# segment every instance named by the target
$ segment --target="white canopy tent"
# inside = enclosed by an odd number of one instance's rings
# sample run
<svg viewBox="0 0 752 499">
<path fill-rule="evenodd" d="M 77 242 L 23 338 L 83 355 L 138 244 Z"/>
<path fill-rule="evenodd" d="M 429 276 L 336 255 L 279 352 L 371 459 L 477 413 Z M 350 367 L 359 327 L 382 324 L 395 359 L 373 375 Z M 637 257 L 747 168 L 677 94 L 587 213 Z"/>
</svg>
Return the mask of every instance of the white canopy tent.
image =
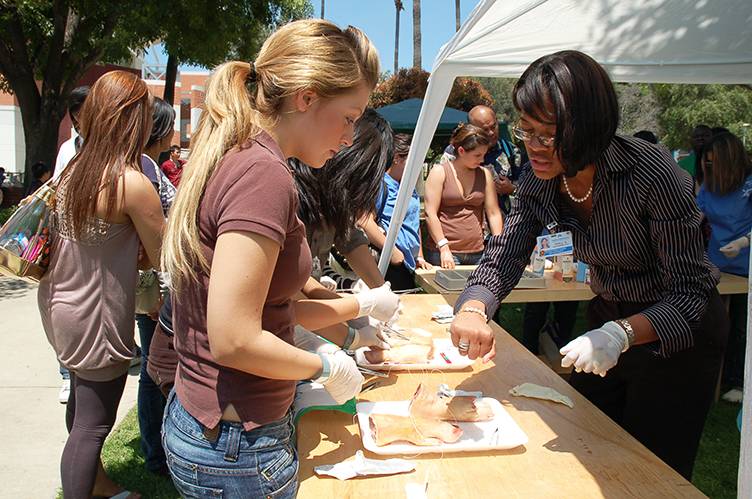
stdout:
<svg viewBox="0 0 752 499">
<path fill-rule="evenodd" d="M 605 67 L 615 82 L 752 84 L 752 1 L 746 0 L 482 0 L 452 39 L 444 45 L 435 60 L 410 150 L 386 243 L 379 264 L 382 274 L 386 271 L 393 246 L 405 215 L 411 192 L 421 170 L 421 165 L 456 76 L 519 77 L 531 62 L 547 54 L 566 49 L 580 50 L 588 54 Z M 752 341 L 747 341 L 742 447 L 739 474 L 739 497 L 752 497 L 752 416 Z"/>
</svg>

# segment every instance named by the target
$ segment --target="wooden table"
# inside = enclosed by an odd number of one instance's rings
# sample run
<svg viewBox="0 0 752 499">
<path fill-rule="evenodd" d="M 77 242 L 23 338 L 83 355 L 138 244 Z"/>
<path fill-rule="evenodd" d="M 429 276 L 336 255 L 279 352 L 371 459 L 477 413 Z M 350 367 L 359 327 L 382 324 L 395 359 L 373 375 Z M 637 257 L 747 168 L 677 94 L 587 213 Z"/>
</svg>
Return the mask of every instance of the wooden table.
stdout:
<svg viewBox="0 0 752 499">
<path fill-rule="evenodd" d="M 298 427 L 298 446 L 300 461 L 300 498 L 371 498 L 386 499 L 405 497 L 405 484 L 429 482 L 428 497 L 454 499 L 467 498 L 480 499 L 502 497 L 538 498 L 543 497 L 675 497 L 679 498 L 704 497 L 700 492 L 612 421 L 537 359 L 501 328 L 491 323 L 497 334 L 497 356 L 494 362 L 484 365 L 478 362 L 471 368 L 459 372 L 401 373 L 392 376 L 381 386 L 362 395 L 361 400 L 379 401 L 409 399 L 420 381 L 435 387 L 442 383 L 466 390 L 478 390 L 501 401 L 511 416 L 528 436 L 529 442 L 524 446 L 505 451 L 405 456 L 416 464 L 416 471 L 407 474 L 342 481 L 328 477 L 318 477 L 313 472 L 313 466 L 337 463 L 353 456 L 358 449 L 363 449 L 357 425 L 352 416 L 328 411 L 309 413 L 302 417 Z M 402 327 L 419 327 L 433 332 L 435 336 L 446 336 L 446 326 L 429 321 L 430 313 L 438 306 L 454 299 L 437 295 L 413 295 L 401 297 L 405 312 L 400 321 Z M 552 387 L 574 400 L 574 409 L 550 402 L 509 396 L 508 389 L 523 382 L 531 382 Z M 386 458 L 364 451 L 368 458 Z"/>
<path fill-rule="evenodd" d="M 589 300 L 595 296 L 588 285 L 576 281 L 564 282 L 553 278 L 553 271 L 545 271 L 546 288 L 531 289 L 514 288 L 502 303 L 550 302 L 559 301 L 584 301 Z M 425 270 L 417 269 L 416 274 L 416 284 L 421 287 L 428 293 L 434 293 L 451 296 L 458 296 L 461 291 L 448 291 L 435 282 L 436 267 L 431 270 Z M 718 286 L 718 290 L 721 295 L 732 294 L 747 294 L 748 286 L 747 278 L 730 274 L 722 273 Z M 472 270 L 476 266 L 468 265 L 460 265 L 455 268 L 461 270 L 465 269 Z"/>
</svg>

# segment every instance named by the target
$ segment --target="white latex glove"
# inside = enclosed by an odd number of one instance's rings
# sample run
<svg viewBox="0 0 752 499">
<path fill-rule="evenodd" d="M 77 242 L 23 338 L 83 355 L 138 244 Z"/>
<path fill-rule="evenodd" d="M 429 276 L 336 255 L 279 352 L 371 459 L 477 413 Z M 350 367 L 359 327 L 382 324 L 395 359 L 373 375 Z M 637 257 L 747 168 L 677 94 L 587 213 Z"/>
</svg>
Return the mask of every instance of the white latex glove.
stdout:
<svg viewBox="0 0 752 499">
<path fill-rule="evenodd" d="M 337 285 L 336 281 L 331 278 L 327 276 L 322 276 L 319 281 L 321 285 L 325 288 L 330 291 L 335 291 L 337 287 Z"/>
<path fill-rule="evenodd" d="M 363 291 L 369 290 L 370 289 L 366 283 L 361 279 L 357 279 L 359 280 L 356 280 L 351 289 L 352 294 L 357 294 Z"/>
<path fill-rule="evenodd" d="M 750 245 L 750 241 L 747 236 L 743 236 L 719 248 L 719 250 L 726 258 L 731 259 L 737 257 L 742 250 Z"/>
<path fill-rule="evenodd" d="M 573 340 L 559 350 L 564 357 L 561 362 L 562 367 L 567 368 L 574 365 L 576 371 L 596 374 L 605 377 L 608 370 L 615 366 L 621 353 L 629 348 L 627 333 L 615 322 L 609 321 L 599 328 L 592 330 Z"/>
<path fill-rule="evenodd" d="M 319 354 L 324 365 L 324 369 L 322 375 L 318 378 L 313 380 L 314 382 L 321 383 L 338 404 L 342 404 L 356 396 L 361 390 L 364 379 L 357 367 L 356 362 L 341 349 L 331 354 Z"/>
<path fill-rule="evenodd" d="M 333 353 L 341 349 L 336 345 L 327 341 L 319 336 L 298 325 L 296 325 L 294 329 L 294 342 L 296 347 L 310 352 L 320 354 L 329 353 Z"/>
<path fill-rule="evenodd" d="M 355 336 L 349 347 L 350 350 L 355 350 L 362 347 L 373 347 L 381 349 L 390 349 L 391 347 L 386 336 L 383 332 L 382 327 L 380 322 L 371 318 L 369 324 L 361 328 L 355 328 Z"/>
<path fill-rule="evenodd" d="M 358 300 L 359 306 L 359 310 L 358 317 L 368 315 L 382 322 L 389 324 L 397 321 L 400 311 L 399 307 L 400 303 L 399 296 L 392 292 L 390 283 L 388 282 L 378 288 L 365 290 L 353 296 Z"/>
</svg>

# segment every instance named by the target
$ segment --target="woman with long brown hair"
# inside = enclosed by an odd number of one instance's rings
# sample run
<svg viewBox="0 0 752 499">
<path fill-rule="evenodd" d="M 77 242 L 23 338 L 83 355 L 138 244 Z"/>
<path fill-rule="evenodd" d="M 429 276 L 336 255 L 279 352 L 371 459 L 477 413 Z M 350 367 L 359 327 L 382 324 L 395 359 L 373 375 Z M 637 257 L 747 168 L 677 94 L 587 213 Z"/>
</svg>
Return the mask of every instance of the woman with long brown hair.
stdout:
<svg viewBox="0 0 752 499">
<path fill-rule="evenodd" d="M 61 469 L 63 494 L 67 498 L 89 498 L 93 495 L 113 496 L 122 490 L 105 475 L 100 460 L 101 448 L 115 421 L 117 408 L 123 392 L 130 360 L 135 354 L 134 331 L 135 291 L 140 241 L 150 262 L 159 263 L 160 242 L 164 221 L 159 197 L 140 167 L 140 159 L 152 127 L 152 104 L 147 85 L 130 72 L 114 71 L 103 75 L 93 86 L 80 114 L 81 134 L 85 139 L 79 153 L 63 171 L 58 188 L 56 212 L 57 225 L 49 270 L 40 283 L 38 301 L 44 328 L 61 364 L 71 371 L 71 392 L 66 411 L 66 423 L 70 433 L 62 455 Z"/>
</svg>

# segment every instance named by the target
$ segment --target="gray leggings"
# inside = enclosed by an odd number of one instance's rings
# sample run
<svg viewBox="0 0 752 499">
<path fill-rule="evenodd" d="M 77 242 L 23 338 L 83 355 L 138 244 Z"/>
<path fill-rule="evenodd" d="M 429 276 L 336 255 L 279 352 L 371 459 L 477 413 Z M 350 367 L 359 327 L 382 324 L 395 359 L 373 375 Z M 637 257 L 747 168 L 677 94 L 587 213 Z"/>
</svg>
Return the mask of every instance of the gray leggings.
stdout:
<svg viewBox="0 0 752 499">
<path fill-rule="evenodd" d="M 92 496 L 102 447 L 105 439 L 114 426 L 118 406 L 124 390 L 127 374 L 110 381 L 102 382 L 88 381 L 78 377 L 71 371 L 71 390 L 66 409 L 66 424 L 69 434 L 61 457 L 61 471 L 63 494 L 64 499 L 88 499 Z"/>
</svg>

